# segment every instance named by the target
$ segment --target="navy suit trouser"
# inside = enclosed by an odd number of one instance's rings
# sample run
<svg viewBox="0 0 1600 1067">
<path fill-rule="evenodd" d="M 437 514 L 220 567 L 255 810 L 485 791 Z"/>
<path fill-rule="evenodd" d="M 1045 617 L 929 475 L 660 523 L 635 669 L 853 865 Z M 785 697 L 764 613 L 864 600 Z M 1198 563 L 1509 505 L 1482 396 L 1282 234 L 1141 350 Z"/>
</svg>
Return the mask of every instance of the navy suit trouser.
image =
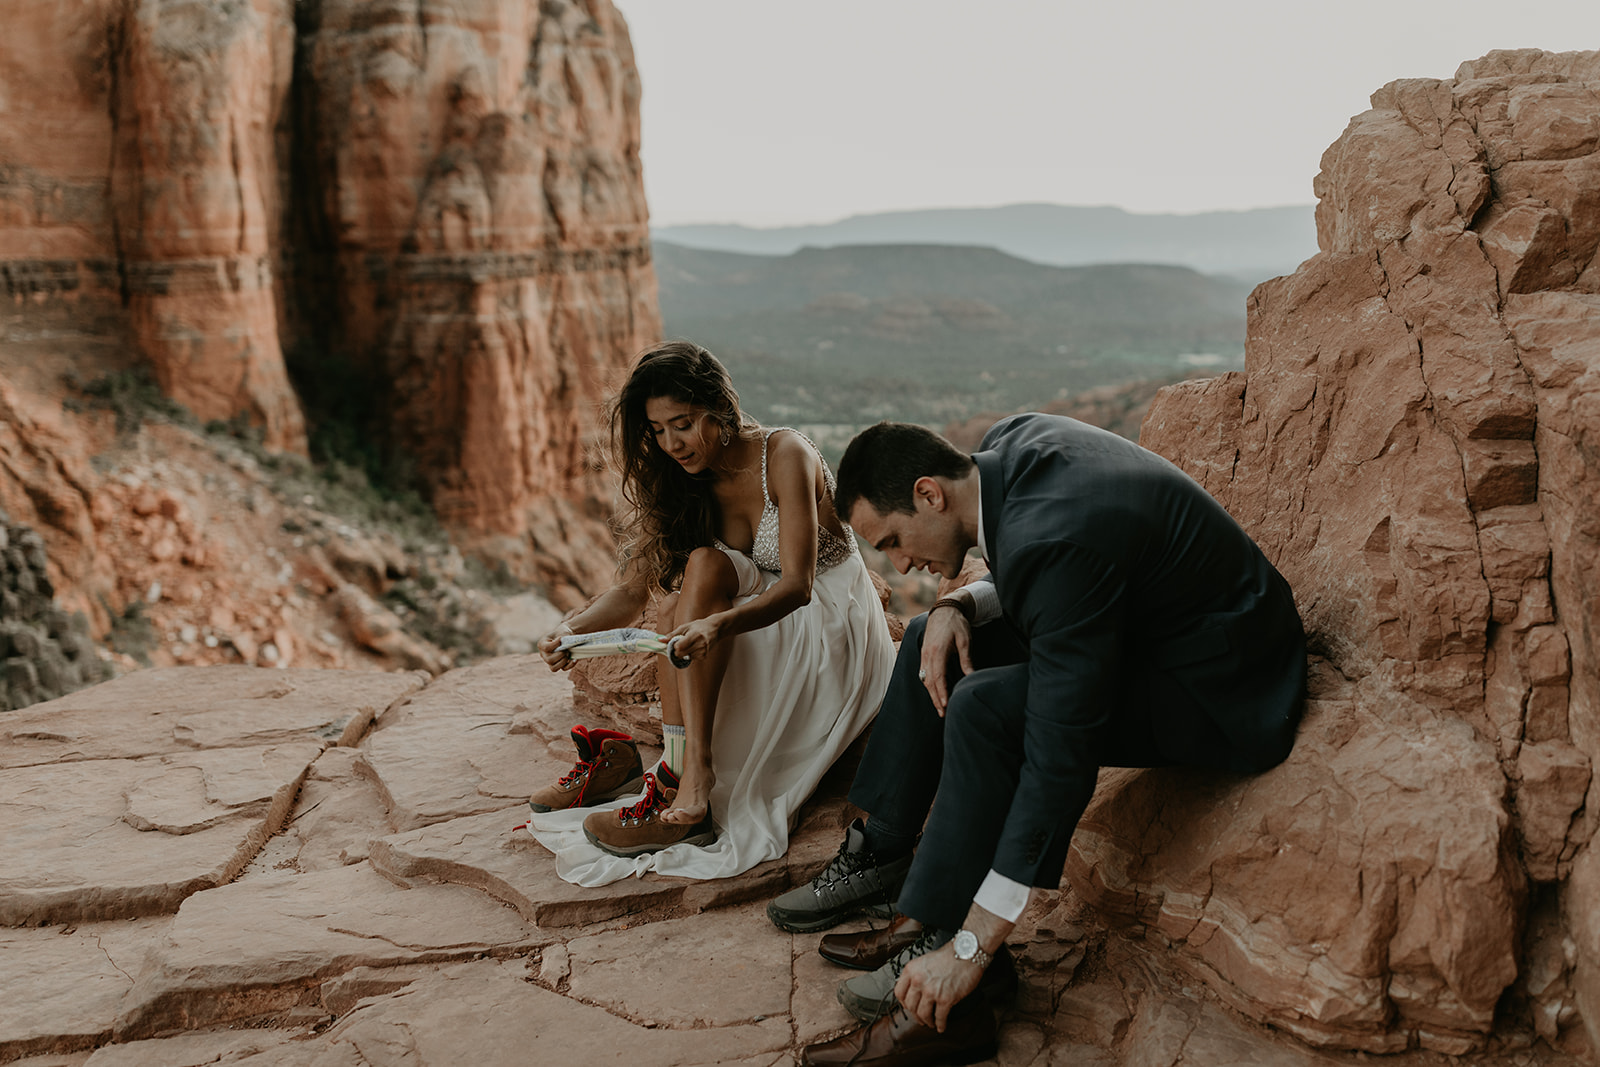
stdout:
<svg viewBox="0 0 1600 1067">
<path fill-rule="evenodd" d="M 1027 644 L 1001 619 L 973 629 L 970 652 L 975 672 L 963 678 L 954 656 L 947 665 L 948 678 L 958 678 L 942 718 L 918 675 L 925 614 L 908 625 L 886 693 L 850 791 L 849 800 L 873 816 L 910 835 L 923 827 L 923 837 L 897 904 L 900 911 L 928 926 L 958 929 L 991 865 L 1020 778 L 1028 687 Z M 1149 767 L 1178 765 L 1225 768 L 1234 761 L 1226 736 L 1176 682 L 1152 670 L 1130 670 L 1097 762 L 1103 766 Z M 1038 871 L 1047 888 L 1058 886 L 1070 834 L 1058 834 L 1057 854 L 1046 856 Z M 1063 783 L 1062 809 L 1079 810 L 1068 792 L 1092 793 L 1092 782 Z"/>
</svg>

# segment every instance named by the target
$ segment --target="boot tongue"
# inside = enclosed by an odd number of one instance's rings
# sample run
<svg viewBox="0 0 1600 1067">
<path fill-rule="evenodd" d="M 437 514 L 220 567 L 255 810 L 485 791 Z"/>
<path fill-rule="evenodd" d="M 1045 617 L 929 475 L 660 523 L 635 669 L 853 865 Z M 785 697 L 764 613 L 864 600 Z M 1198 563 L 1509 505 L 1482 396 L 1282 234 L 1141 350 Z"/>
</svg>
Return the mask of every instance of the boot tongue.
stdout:
<svg viewBox="0 0 1600 1067">
<path fill-rule="evenodd" d="M 578 750 L 580 757 L 579 762 L 587 762 L 595 758 L 596 752 L 590 737 L 589 728 L 583 725 L 575 725 L 571 732 L 571 736 Z"/>
<path fill-rule="evenodd" d="M 860 819 L 853 820 L 847 831 L 845 852 L 860 852 L 866 849 L 866 838 L 863 825 Z"/>
</svg>

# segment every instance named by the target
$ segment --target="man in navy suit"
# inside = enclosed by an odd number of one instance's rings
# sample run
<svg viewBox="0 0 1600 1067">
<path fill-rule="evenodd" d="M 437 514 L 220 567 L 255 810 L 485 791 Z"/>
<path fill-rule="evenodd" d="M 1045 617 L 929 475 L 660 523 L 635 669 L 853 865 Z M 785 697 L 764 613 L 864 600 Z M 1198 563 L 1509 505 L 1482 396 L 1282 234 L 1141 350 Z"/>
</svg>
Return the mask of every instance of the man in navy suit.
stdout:
<svg viewBox="0 0 1600 1067">
<path fill-rule="evenodd" d="M 1100 766 L 1193 766 L 1239 773 L 1262 772 L 1287 758 L 1302 711 L 1306 662 L 1302 627 L 1288 585 L 1236 522 L 1195 482 L 1166 460 L 1108 432 L 1065 418 L 1026 413 L 999 421 L 970 457 L 925 428 L 883 422 L 853 439 L 840 465 L 835 505 L 857 532 L 904 572 L 914 566 L 955 578 L 973 546 L 984 553 L 991 575 L 944 598 L 910 626 L 850 796 L 870 817 L 852 827 L 838 856 L 817 879 L 771 902 L 770 917 L 785 929 L 818 929 L 892 900 L 899 915 L 889 930 L 824 938 L 823 955 L 847 965 L 878 970 L 840 988 L 841 1000 L 871 1026 L 805 1052 L 806 1063 L 966 1062 L 994 1053 L 995 1022 L 978 991 L 1013 927 L 1034 887 L 1058 887 L 1072 833 L 1090 798 Z"/>
</svg>

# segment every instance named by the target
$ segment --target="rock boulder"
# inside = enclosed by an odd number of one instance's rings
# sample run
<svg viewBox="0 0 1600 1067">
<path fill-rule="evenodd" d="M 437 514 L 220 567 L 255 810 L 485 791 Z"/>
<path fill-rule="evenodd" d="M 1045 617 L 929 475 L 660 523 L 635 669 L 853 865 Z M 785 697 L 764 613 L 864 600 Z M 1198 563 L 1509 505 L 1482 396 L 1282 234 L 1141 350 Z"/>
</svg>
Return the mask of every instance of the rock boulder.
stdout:
<svg viewBox="0 0 1600 1067">
<path fill-rule="evenodd" d="M 1600 684 L 1596 680 L 1599 467 L 1587 443 L 1600 425 L 1590 389 L 1600 286 L 1600 53 L 1506 52 L 1464 64 L 1453 80 L 1406 80 L 1383 87 L 1325 156 L 1316 183 L 1320 253 L 1293 275 L 1263 284 L 1250 297 L 1246 372 L 1165 389 L 1144 420 L 1141 442 L 1185 467 L 1245 525 L 1293 585 L 1318 663 L 1303 738 L 1287 764 L 1255 781 L 1216 785 L 1159 772 L 1118 777 L 1101 793 L 1072 854 L 1072 880 L 1093 903 L 1169 942 L 1236 1007 L 1326 1045 L 1385 1051 L 1416 1044 L 1454 1054 L 1482 1044 L 1502 994 L 1520 974 L 1528 885 L 1549 885 L 1572 902 L 1597 815 L 1588 798 L 1600 745 Z M 1530 999 L 1571 1020 L 1575 1003 L 1598 1035 L 1600 1008 L 1583 980 L 1600 962 L 1585 948 L 1576 963 L 1580 981 L 1545 981 Z"/>
</svg>

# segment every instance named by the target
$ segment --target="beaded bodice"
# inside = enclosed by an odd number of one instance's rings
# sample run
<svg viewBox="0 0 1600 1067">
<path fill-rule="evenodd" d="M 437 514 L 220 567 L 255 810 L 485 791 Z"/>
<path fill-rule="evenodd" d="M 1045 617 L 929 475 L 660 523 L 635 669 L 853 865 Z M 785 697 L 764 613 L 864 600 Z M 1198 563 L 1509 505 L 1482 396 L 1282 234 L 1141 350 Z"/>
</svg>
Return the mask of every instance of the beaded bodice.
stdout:
<svg viewBox="0 0 1600 1067">
<path fill-rule="evenodd" d="M 750 557 L 760 570 L 781 574 L 779 536 L 779 511 L 769 492 L 767 479 L 768 451 L 770 436 L 779 429 L 792 429 L 785 426 L 765 429 L 762 445 L 762 486 L 763 510 L 755 531 Z M 854 538 L 848 525 L 844 526 L 845 536 L 841 538 L 825 527 L 819 525 L 817 569 L 819 573 L 833 567 L 856 552 Z M 825 484 L 830 496 L 835 488 L 835 477 L 824 461 L 823 468 Z M 803 434 L 799 434 L 815 451 L 817 447 Z"/>
</svg>

